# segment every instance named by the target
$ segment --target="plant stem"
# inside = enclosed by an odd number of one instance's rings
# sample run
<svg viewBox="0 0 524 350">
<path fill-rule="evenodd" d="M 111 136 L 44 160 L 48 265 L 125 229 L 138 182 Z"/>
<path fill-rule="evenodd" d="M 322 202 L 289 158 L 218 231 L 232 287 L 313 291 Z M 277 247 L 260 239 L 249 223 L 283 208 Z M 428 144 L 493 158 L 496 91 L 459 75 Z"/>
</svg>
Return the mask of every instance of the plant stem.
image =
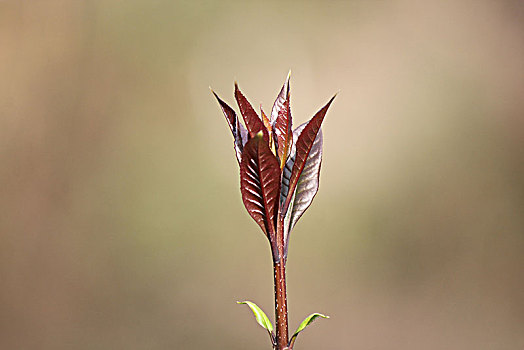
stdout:
<svg viewBox="0 0 524 350">
<path fill-rule="evenodd" d="M 288 333 L 288 317 L 287 302 L 286 279 L 286 267 L 287 255 L 285 251 L 284 224 L 284 218 L 281 214 L 279 209 L 276 225 L 276 255 L 274 250 L 274 254 L 273 258 L 274 276 L 275 298 L 276 345 L 275 350 L 287 350 L 289 336 Z"/>
<path fill-rule="evenodd" d="M 288 344 L 288 316 L 287 305 L 286 284 L 285 267 L 286 259 L 284 257 L 274 264 L 274 273 L 275 295 L 275 308 L 276 330 L 276 350 L 282 350 L 286 348 Z"/>
</svg>

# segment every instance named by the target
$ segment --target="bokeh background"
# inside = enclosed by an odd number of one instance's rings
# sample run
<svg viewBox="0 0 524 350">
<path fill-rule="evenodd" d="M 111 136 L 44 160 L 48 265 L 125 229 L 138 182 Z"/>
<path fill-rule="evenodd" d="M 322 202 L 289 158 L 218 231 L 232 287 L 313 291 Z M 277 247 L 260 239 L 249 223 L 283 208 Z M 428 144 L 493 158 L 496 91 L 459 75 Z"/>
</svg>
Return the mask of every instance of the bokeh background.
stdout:
<svg viewBox="0 0 524 350">
<path fill-rule="evenodd" d="M 524 7 L 522 1 L 287 1 L 273 2 L 213 1 L 5 1 L 0 1 L 0 349 L 269 349 L 268 339 L 245 306 L 236 306 L 235 300 L 253 299 L 273 318 L 273 290 L 269 246 L 241 204 L 238 173 L 230 132 L 208 86 L 233 105 L 233 83 L 236 79 L 252 103 L 270 108 L 288 72 L 292 70 L 292 110 L 296 126 L 310 118 L 335 92 L 341 91 L 324 122 L 324 157 L 320 189 L 314 203 L 292 233 L 288 264 L 288 289 L 291 330 L 310 312 L 326 312 L 332 319 L 316 323 L 299 337 L 296 349 L 524 349 Z"/>
</svg>

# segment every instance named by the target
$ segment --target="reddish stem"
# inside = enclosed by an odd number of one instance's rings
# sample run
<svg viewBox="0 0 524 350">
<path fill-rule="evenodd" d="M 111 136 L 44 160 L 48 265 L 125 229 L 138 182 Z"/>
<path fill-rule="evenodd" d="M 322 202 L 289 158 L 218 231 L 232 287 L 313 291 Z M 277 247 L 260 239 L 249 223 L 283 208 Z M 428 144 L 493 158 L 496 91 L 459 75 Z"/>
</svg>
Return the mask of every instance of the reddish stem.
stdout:
<svg viewBox="0 0 524 350">
<path fill-rule="evenodd" d="M 282 350 L 286 348 L 288 344 L 288 317 L 287 304 L 286 285 L 285 266 L 286 260 L 282 259 L 279 261 L 274 263 L 274 273 L 275 295 L 275 308 L 276 330 L 276 350 Z"/>
<path fill-rule="evenodd" d="M 277 250 L 276 259 L 274 259 L 274 275 L 275 297 L 276 348 L 276 350 L 283 350 L 287 349 L 289 337 L 288 332 L 288 316 L 287 303 L 286 280 L 286 274 L 285 270 L 287 258 L 285 255 L 283 228 L 284 221 L 279 212 L 277 223 L 277 230 L 276 234 Z"/>
</svg>

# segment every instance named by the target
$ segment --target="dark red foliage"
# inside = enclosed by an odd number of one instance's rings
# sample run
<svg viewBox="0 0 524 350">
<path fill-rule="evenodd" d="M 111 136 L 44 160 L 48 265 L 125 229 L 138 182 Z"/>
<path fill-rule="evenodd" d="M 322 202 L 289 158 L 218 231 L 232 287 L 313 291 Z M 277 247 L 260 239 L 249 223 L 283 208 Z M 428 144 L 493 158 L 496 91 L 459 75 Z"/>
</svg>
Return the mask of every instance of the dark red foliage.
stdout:
<svg viewBox="0 0 524 350">
<path fill-rule="evenodd" d="M 244 205 L 251 216 L 261 228 L 271 242 L 276 242 L 276 223 L 280 191 L 280 168 L 276 158 L 263 138 L 261 132 L 248 141 L 244 149 L 240 166 L 241 192 Z"/>
<path fill-rule="evenodd" d="M 264 126 L 262 121 L 255 111 L 252 106 L 239 89 L 237 84 L 235 82 L 235 97 L 237 101 L 240 111 L 243 117 L 250 137 L 254 137 L 258 132 L 262 131 L 267 143 L 269 139 L 267 131 Z"/>
<path fill-rule="evenodd" d="M 252 218 L 256 221 L 270 241 L 274 258 L 280 259 L 279 254 L 287 253 L 287 239 L 283 239 L 283 232 L 279 233 L 278 228 L 283 226 L 283 222 L 291 202 L 300 203 L 300 213 L 294 219 L 293 224 L 308 206 L 317 191 L 321 148 L 321 139 L 316 154 L 318 159 L 311 159 L 311 164 L 318 164 L 315 171 L 309 171 L 301 178 L 305 165 L 327 111 L 334 97 L 305 125 L 295 130 L 295 134 L 301 133 L 298 137 L 293 138 L 290 104 L 289 76 L 281 89 L 273 106 L 270 121 L 266 116 L 262 121 L 235 82 L 235 97 L 247 128 L 245 129 L 232 109 L 214 93 L 227 120 L 235 140 L 235 147 L 240 165 L 241 191 L 244 205 Z M 310 182 L 315 185 L 304 192 L 296 193 L 297 184 Z M 289 156 L 292 148 L 293 155 Z"/>
<path fill-rule="evenodd" d="M 285 213 L 287 210 L 293 194 L 296 188 L 298 181 L 308 157 L 312 146 L 319 131 L 324 118 L 330 105 L 336 96 L 336 95 L 330 99 L 328 103 L 317 112 L 314 117 L 310 120 L 301 133 L 296 142 L 296 156 L 289 182 L 289 188 L 286 200 L 281 211 Z"/>
</svg>

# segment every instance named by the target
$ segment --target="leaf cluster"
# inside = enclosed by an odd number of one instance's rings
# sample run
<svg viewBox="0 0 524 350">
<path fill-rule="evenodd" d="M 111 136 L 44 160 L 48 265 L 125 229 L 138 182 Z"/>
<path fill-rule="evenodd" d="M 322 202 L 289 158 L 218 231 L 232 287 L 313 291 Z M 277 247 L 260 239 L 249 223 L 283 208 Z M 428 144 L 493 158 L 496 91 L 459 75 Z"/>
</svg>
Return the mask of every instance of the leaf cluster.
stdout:
<svg viewBox="0 0 524 350">
<path fill-rule="evenodd" d="M 213 92 L 225 116 L 233 136 L 235 153 L 240 166 L 240 186 L 243 203 L 250 215 L 260 227 L 269 240 L 274 262 L 287 258 L 289 235 L 294 226 L 310 205 L 318 190 L 322 153 L 322 135 L 321 126 L 328 109 L 335 97 L 334 95 L 309 121 L 293 129 L 290 102 L 290 76 L 289 74 L 274 103 L 269 118 L 261 108 L 260 117 L 235 83 L 235 98 L 244 122 L 242 125 L 235 111 L 214 92 Z"/>
</svg>

